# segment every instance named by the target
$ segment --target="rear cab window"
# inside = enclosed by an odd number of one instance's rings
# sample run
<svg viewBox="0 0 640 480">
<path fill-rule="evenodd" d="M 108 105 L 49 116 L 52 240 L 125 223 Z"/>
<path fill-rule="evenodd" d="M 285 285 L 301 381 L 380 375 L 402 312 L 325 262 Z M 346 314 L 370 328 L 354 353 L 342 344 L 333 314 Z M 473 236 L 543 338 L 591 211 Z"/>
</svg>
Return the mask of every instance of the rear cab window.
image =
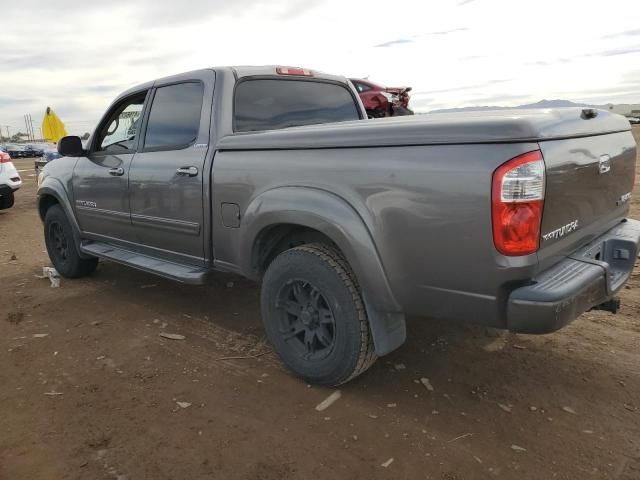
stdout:
<svg viewBox="0 0 640 480">
<path fill-rule="evenodd" d="M 355 120 L 361 119 L 356 101 L 351 91 L 346 86 L 325 81 L 314 80 L 270 79 L 259 78 L 242 80 L 236 86 L 234 102 L 234 131 L 239 132 L 246 132 L 279 129 L 296 126 Z"/>
</svg>

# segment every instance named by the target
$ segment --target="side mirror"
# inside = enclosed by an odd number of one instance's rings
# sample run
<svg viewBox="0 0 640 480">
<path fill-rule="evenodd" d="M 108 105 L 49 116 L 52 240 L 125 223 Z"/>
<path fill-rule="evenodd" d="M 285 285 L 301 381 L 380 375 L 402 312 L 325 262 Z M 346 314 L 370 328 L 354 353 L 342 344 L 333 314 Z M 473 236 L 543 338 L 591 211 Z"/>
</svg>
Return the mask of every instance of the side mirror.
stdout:
<svg viewBox="0 0 640 480">
<path fill-rule="evenodd" d="M 79 157 L 84 155 L 84 152 L 81 140 L 78 136 L 65 136 L 59 140 L 57 147 L 57 152 L 63 156 L 74 157 Z"/>
</svg>

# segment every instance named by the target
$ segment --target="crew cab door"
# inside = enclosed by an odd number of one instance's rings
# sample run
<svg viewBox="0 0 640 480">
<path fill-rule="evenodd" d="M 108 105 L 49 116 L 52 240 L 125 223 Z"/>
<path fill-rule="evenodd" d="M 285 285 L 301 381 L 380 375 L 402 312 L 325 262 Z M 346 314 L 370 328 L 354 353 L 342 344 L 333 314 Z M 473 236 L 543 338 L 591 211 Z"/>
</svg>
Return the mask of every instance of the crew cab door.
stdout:
<svg viewBox="0 0 640 480">
<path fill-rule="evenodd" d="M 90 145 L 87 157 L 80 157 L 75 166 L 73 176 L 73 190 L 76 215 L 81 229 L 84 233 L 109 241 L 135 242 L 135 234 L 131 223 L 128 190 L 128 175 L 130 166 L 137 149 L 142 116 L 148 91 L 144 90 L 133 94 L 118 102 L 109 110 L 98 127 Z"/>
<path fill-rule="evenodd" d="M 149 109 L 145 116 L 143 137 L 140 148 L 131 165 L 129 177 L 129 194 L 132 222 L 139 246 L 147 250 L 149 254 L 184 263 L 199 265 L 204 263 L 205 253 L 204 241 L 205 235 L 204 202 L 209 200 L 204 189 L 209 187 L 205 170 L 205 161 L 208 148 L 214 78 L 214 71 L 199 72 L 193 76 L 177 76 L 154 86 Z"/>
</svg>

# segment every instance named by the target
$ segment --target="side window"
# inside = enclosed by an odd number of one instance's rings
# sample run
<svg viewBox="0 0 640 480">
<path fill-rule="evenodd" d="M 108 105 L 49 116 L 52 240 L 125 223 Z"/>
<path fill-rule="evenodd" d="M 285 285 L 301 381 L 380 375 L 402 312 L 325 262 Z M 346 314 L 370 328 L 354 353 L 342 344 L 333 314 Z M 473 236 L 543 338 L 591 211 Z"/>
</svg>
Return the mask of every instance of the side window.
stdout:
<svg viewBox="0 0 640 480">
<path fill-rule="evenodd" d="M 146 95 L 146 91 L 129 98 L 117 106 L 115 108 L 109 116 L 106 122 L 101 126 L 96 144 L 96 151 L 115 152 L 123 153 L 134 149 L 139 131 L 141 120 L 141 115 Z"/>
<path fill-rule="evenodd" d="M 182 147 L 192 144 L 196 139 L 199 131 L 204 89 L 202 83 L 182 83 L 159 88 L 156 91 L 149 115 L 144 144 L 145 148 Z"/>
</svg>

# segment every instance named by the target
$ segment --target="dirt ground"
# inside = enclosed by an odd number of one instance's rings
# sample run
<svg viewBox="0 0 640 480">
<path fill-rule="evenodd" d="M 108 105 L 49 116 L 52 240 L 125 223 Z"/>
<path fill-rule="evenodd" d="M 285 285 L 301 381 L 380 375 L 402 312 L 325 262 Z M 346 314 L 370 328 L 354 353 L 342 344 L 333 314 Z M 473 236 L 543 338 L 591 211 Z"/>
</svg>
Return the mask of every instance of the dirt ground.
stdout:
<svg viewBox="0 0 640 480">
<path fill-rule="evenodd" d="M 51 288 L 49 280 L 36 278 L 47 261 L 40 222 L 35 209 L 35 179 L 32 160 L 17 160 L 25 181 L 14 208 L 0 213 L 0 480 L 69 479 L 245 479 L 249 480 L 296 479 L 640 479 L 640 274 L 635 272 L 622 295 L 621 313 L 589 312 L 560 332 L 543 336 L 505 334 L 467 326 L 410 318 L 408 343 L 402 348 L 381 360 L 364 376 L 341 388 L 342 398 L 320 413 L 314 407 L 333 391 L 307 385 L 288 374 L 263 340 L 256 285 L 235 276 L 218 274 L 208 287 L 188 287 L 103 261 L 93 277 L 76 281 L 62 280 L 60 289 Z M 159 337 L 160 332 L 184 334 L 184 341 Z M 632 215 L 640 219 L 640 196 L 633 199 Z M 421 377 L 429 378 L 433 393 L 418 382 Z"/>
</svg>

